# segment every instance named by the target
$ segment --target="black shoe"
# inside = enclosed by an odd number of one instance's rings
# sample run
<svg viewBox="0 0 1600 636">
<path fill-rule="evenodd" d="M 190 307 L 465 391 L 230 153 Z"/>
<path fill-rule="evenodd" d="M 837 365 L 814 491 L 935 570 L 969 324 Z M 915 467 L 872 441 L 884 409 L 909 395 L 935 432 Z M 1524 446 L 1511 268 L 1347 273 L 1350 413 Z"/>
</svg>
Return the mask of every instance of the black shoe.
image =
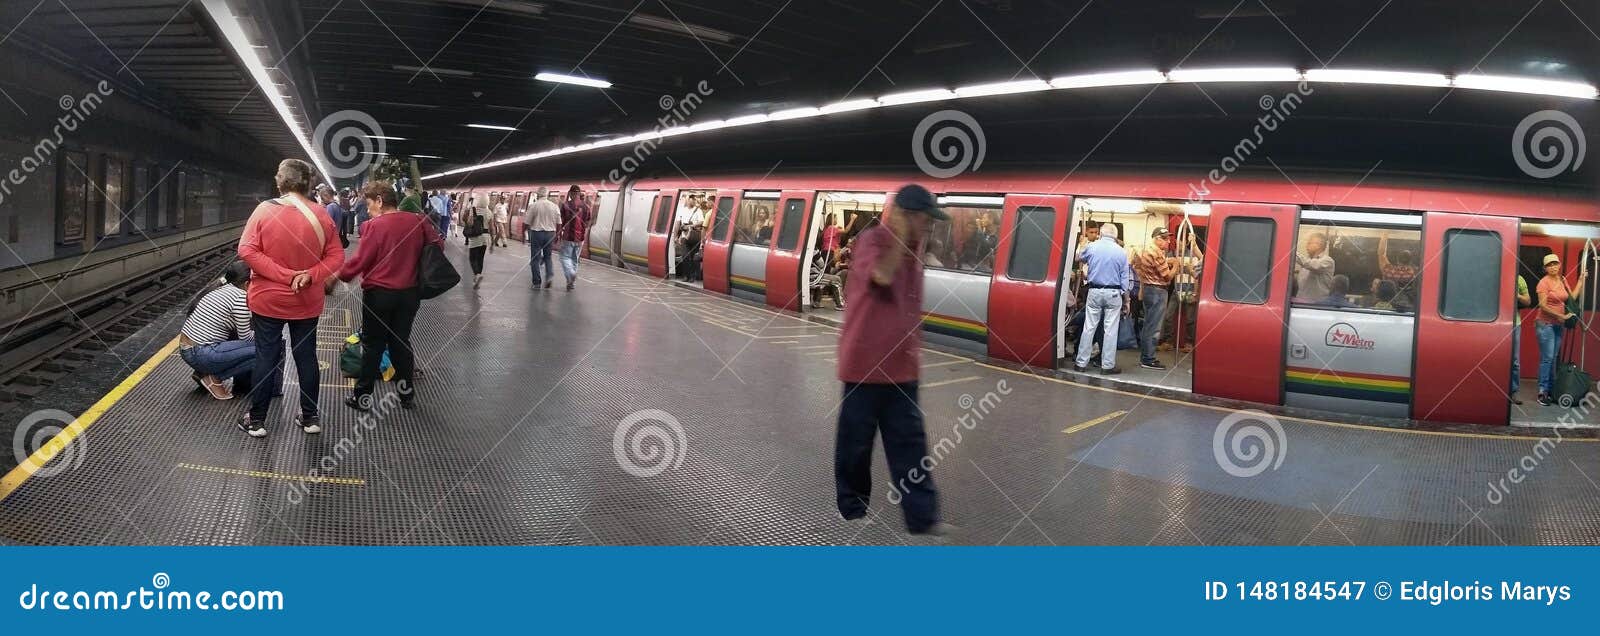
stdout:
<svg viewBox="0 0 1600 636">
<path fill-rule="evenodd" d="M 363 394 L 361 395 L 352 395 L 345 398 L 343 402 L 346 406 L 355 410 L 365 412 L 371 410 L 373 399 L 371 394 Z"/>
<path fill-rule="evenodd" d="M 569 281 L 566 286 L 566 291 L 570 291 L 574 290 L 575 286 L 575 282 Z"/>
<path fill-rule="evenodd" d="M 414 410 L 417 406 L 417 400 L 414 398 L 407 399 L 403 397 L 400 401 L 401 408 L 407 410 Z"/>
<path fill-rule="evenodd" d="M 1540 393 L 1537 399 L 1538 403 L 1544 406 L 1551 406 L 1554 402 L 1549 395 L 1544 393 Z"/>
<path fill-rule="evenodd" d="M 1073 367 L 1074 370 L 1081 373 L 1087 373 L 1089 369 L 1088 365 L 1080 365 L 1074 364 Z"/>
<path fill-rule="evenodd" d="M 318 415 L 311 415 L 301 414 L 296 416 L 295 423 L 300 426 L 303 432 L 307 434 L 316 434 L 321 432 L 320 419 Z"/>
<path fill-rule="evenodd" d="M 1117 375 L 1122 373 L 1124 371 L 1119 367 L 1114 367 L 1110 369 L 1106 369 L 1102 368 L 1101 373 L 1103 375 Z"/>
<path fill-rule="evenodd" d="M 192 379 L 197 385 L 200 389 L 210 391 L 204 384 L 202 380 L 202 375 L 197 371 L 191 374 Z"/>
<path fill-rule="evenodd" d="M 1515 394 L 1509 394 L 1508 397 L 1509 401 L 1515 405 L 1522 405 L 1523 401 Z"/>
<path fill-rule="evenodd" d="M 246 410 L 236 422 L 239 429 L 252 437 L 259 438 L 267 436 L 267 432 L 261 422 L 254 421 Z"/>
<path fill-rule="evenodd" d="M 1158 360 L 1147 362 L 1141 361 L 1140 365 L 1142 368 L 1158 370 L 1164 370 L 1168 368 Z"/>
<path fill-rule="evenodd" d="M 545 289 L 550 289 L 552 286 L 552 282 L 554 281 L 546 281 L 543 285 L 544 290 Z"/>
</svg>

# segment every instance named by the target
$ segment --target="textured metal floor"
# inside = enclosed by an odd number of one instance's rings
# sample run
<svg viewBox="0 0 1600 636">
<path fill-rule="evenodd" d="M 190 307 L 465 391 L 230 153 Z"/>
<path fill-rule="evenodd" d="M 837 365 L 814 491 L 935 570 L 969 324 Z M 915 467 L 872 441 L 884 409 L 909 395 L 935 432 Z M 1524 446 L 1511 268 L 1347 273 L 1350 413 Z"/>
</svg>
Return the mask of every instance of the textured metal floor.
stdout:
<svg viewBox="0 0 1600 636">
<path fill-rule="evenodd" d="M 930 541 L 903 535 L 898 510 L 883 496 L 889 477 L 877 452 L 873 525 L 840 522 L 832 508 L 831 450 L 839 387 L 833 379 L 835 329 L 586 262 L 577 292 L 529 290 L 525 250 L 517 247 L 490 255 L 486 282 L 425 303 L 415 337 L 426 369 L 419 410 L 388 409 L 367 428 L 340 403 L 349 381 L 326 372 L 321 392 L 326 430 L 316 437 L 300 434 L 279 401 L 264 440 L 246 438 L 229 421 L 242 404 L 212 401 L 195 390 L 180 359 L 171 356 L 73 443 L 83 465 L 51 476 L 36 475 L 0 503 L 0 541 L 7 543 L 101 544 L 918 544 Z M 1229 410 L 1036 378 L 930 350 L 922 383 L 931 445 L 949 439 L 934 468 L 946 518 L 963 529 L 952 541 L 977 544 L 1595 544 L 1600 534 L 1600 445 L 1586 439 L 1562 441 L 1354 428 L 1278 418 L 1283 434 L 1271 458 L 1282 463 L 1251 478 L 1227 473 L 1214 450 L 1214 434 Z M 324 361 L 331 364 L 355 298 L 346 294 L 323 321 Z M 623 432 L 660 431 L 675 445 L 616 446 L 619 423 L 641 412 L 650 417 Z M 1492 497 L 1489 489 L 1515 467 L 1526 476 Z M 465 272 L 465 253 L 454 243 L 451 252 Z M 681 435 L 659 419 L 676 420 Z"/>
</svg>

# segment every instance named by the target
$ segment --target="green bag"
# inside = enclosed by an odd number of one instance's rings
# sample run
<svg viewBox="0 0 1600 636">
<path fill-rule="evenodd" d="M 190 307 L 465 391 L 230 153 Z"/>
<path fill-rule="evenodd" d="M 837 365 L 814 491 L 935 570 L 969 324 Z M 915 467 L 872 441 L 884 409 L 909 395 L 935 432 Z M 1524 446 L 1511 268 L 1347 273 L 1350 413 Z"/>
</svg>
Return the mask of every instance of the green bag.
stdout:
<svg viewBox="0 0 1600 636">
<path fill-rule="evenodd" d="M 364 350 L 360 340 L 360 335 L 358 331 L 346 338 L 339 357 L 339 367 L 345 377 L 359 377 Z"/>
</svg>

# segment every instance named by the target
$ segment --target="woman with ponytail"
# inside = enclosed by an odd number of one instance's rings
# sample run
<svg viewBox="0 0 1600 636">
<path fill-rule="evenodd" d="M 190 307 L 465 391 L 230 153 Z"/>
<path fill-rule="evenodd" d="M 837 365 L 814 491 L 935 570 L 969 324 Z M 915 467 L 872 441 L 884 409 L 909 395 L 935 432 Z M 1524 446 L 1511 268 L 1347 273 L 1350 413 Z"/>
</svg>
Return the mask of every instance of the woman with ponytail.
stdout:
<svg viewBox="0 0 1600 636">
<path fill-rule="evenodd" d="M 249 387 L 256 356 L 251 321 L 251 314 L 246 303 L 246 290 L 249 285 L 251 269 L 244 261 L 236 260 L 225 268 L 223 278 L 210 286 L 189 306 L 187 319 L 180 333 L 180 357 L 195 370 L 191 377 L 217 400 L 230 400 L 234 396 L 225 381 L 232 378 L 234 387 Z"/>
</svg>

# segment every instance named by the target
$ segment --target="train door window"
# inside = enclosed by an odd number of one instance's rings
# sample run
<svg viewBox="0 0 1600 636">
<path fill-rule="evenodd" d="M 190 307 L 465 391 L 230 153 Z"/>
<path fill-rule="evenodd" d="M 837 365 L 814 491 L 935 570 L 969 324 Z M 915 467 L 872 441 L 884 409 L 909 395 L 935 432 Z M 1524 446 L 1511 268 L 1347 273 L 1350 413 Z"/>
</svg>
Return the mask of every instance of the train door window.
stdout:
<svg viewBox="0 0 1600 636">
<path fill-rule="evenodd" d="M 818 201 L 817 207 L 821 212 L 814 235 L 820 237 L 822 225 L 830 222 L 842 228 L 840 246 L 847 245 L 860 233 L 872 225 L 880 218 L 887 199 L 884 193 L 844 192 L 818 192 L 816 196 Z"/>
<path fill-rule="evenodd" d="M 1298 306 L 1344 309 L 1355 308 L 1386 312 L 1409 313 L 1414 311 L 1418 298 L 1421 237 L 1419 216 L 1406 214 L 1306 210 L 1302 213 L 1293 265 L 1291 302 Z"/>
<path fill-rule="evenodd" d="M 1034 206 L 1023 206 L 1018 208 L 1015 230 L 1012 235 L 1012 251 L 1008 260 L 1007 276 L 1013 280 L 1036 281 L 1045 281 L 1049 258 L 1052 249 L 1056 210 L 1050 207 Z"/>
<path fill-rule="evenodd" d="M 1250 304 L 1264 304 L 1269 296 L 1269 285 L 1272 263 L 1272 248 L 1276 227 L 1275 221 L 1267 218 L 1235 217 L 1226 219 L 1223 230 L 1222 243 L 1218 256 L 1219 270 L 1216 274 L 1215 297 L 1221 301 Z"/>
<path fill-rule="evenodd" d="M 672 201 L 670 197 L 664 196 L 659 196 L 656 216 L 652 231 L 655 234 L 664 234 L 667 232 L 671 217 Z"/>
<path fill-rule="evenodd" d="M 88 167 L 87 154 L 80 152 L 64 152 L 58 172 L 61 193 L 58 199 L 59 212 L 58 217 L 57 238 L 59 243 L 73 243 L 81 241 L 84 237 L 85 219 L 88 203 L 88 182 L 86 174 Z"/>
<path fill-rule="evenodd" d="M 773 227 L 773 215 L 777 201 L 773 199 L 755 199 L 748 196 L 741 201 L 740 211 L 735 220 L 733 232 L 733 242 L 760 246 L 764 247 L 769 245 Z"/>
<path fill-rule="evenodd" d="M 998 245 L 998 232 L 1001 210 L 997 208 L 948 206 L 942 207 L 951 219 L 947 221 L 935 221 L 930 228 L 930 233 L 924 249 L 924 263 L 929 267 L 982 274 L 992 273 L 995 251 Z"/>
<path fill-rule="evenodd" d="M 1500 279 L 1501 239 L 1497 233 L 1480 230 L 1450 229 L 1445 231 L 1440 296 L 1440 314 L 1443 319 L 1461 321 L 1492 322 L 1498 318 L 1499 305 L 1506 287 Z"/>
<path fill-rule="evenodd" d="M 106 156 L 103 160 L 103 171 L 104 183 L 102 189 L 102 236 L 113 236 L 121 234 L 125 213 L 124 208 L 126 204 L 125 198 L 128 191 L 126 180 L 128 176 L 125 161 Z"/>
<path fill-rule="evenodd" d="M 714 241 L 725 243 L 729 238 L 728 234 L 732 215 L 734 201 L 733 197 L 724 197 L 717 200 L 715 214 L 713 222 L 712 237 Z"/>
<path fill-rule="evenodd" d="M 778 241 L 778 248 L 789 251 L 799 251 L 800 231 L 804 220 L 805 206 L 805 200 L 792 198 L 784 201 L 783 208 L 782 226 L 779 232 Z"/>
</svg>

